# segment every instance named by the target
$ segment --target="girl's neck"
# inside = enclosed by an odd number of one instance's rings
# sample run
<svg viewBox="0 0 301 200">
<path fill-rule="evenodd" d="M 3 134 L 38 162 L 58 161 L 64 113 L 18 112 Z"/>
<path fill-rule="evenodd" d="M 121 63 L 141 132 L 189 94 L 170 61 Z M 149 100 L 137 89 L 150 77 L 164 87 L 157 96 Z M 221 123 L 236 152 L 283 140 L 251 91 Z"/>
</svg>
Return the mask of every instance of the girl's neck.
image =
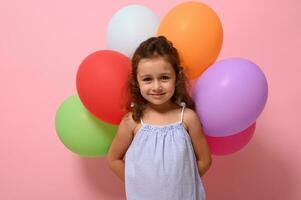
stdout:
<svg viewBox="0 0 301 200">
<path fill-rule="evenodd" d="M 160 113 L 164 113 L 169 111 L 178 107 L 176 104 L 171 101 L 166 102 L 164 104 L 158 105 L 157 105 L 149 103 L 147 105 L 146 110 L 150 110 Z"/>
</svg>

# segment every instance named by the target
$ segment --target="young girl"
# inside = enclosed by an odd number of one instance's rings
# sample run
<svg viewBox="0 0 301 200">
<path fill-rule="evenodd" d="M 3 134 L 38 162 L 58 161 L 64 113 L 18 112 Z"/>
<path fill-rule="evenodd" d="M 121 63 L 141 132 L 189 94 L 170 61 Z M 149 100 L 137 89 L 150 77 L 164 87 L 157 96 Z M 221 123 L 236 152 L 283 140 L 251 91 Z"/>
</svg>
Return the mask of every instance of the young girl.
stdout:
<svg viewBox="0 0 301 200">
<path fill-rule="evenodd" d="M 205 199 L 205 193 L 202 182 L 200 177 L 207 171 L 211 164 L 211 157 L 206 140 L 203 134 L 200 122 L 198 117 L 194 111 L 194 104 L 186 89 L 186 79 L 180 64 L 179 56 L 177 51 L 169 41 L 163 36 L 153 37 L 141 43 L 135 52 L 132 59 L 132 70 L 129 82 L 129 88 L 132 104 L 128 107 L 130 111 L 122 120 L 108 153 L 108 161 L 111 168 L 125 183 L 127 200 L 201 200 Z"/>
</svg>

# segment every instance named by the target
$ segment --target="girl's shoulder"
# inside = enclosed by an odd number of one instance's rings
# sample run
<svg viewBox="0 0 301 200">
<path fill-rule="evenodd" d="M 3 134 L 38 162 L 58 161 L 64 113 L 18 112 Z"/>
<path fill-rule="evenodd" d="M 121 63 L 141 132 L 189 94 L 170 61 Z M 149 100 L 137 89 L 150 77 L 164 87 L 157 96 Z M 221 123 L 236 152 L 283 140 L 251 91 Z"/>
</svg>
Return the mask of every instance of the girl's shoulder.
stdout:
<svg viewBox="0 0 301 200">
<path fill-rule="evenodd" d="M 197 116 L 196 112 L 192 109 L 187 107 L 185 107 L 184 111 L 184 115 L 186 115 L 188 117 L 196 117 Z"/>
<path fill-rule="evenodd" d="M 200 124 L 200 122 L 199 118 L 197 114 L 194 110 L 189 108 L 185 108 L 183 116 L 183 122 L 186 129 L 190 129 L 189 128 L 192 123 L 199 122 Z"/>
<path fill-rule="evenodd" d="M 135 121 L 134 120 L 132 116 L 132 112 L 128 112 L 128 113 L 124 115 L 121 121 L 119 126 L 123 126 L 132 131 L 134 131 L 136 127 L 139 124 Z"/>
</svg>

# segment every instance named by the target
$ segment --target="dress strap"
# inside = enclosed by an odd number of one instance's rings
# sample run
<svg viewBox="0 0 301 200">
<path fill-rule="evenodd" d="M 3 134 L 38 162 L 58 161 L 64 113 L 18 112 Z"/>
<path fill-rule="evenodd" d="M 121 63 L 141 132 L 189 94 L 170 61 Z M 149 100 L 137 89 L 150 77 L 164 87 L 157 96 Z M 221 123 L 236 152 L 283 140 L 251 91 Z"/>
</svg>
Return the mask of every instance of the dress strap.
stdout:
<svg viewBox="0 0 301 200">
<path fill-rule="evenodd" d="M 141 117 L 140 119 L 141 125 L 145 124 L 144 123 Z"/>
<path fill-rule="evenodd" d="M 186 106 L 185 102 L 181 102 L 182 109 L 181 113 L 181 117 L 180 121 L 182 124 L 183 120 L 184 110 Z"/>
</svg>

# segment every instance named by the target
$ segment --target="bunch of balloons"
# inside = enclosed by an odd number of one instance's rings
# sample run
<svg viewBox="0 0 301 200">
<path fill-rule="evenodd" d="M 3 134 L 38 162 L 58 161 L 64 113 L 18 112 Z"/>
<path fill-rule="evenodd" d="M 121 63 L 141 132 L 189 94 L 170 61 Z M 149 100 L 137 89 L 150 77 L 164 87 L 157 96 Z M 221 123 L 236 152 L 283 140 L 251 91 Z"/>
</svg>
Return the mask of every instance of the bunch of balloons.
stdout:
<svg viewBox="0 0 301 200">
<path fill-rule="evenodd" d="M 256 120 L 264 108 L 267 98 L 267 82 L 263 73 L 256 64 L 241 58 L 232 58 L 215 62 L 220 52 L 223 40 L 223 34 L 222 25 L 216 13 L 208 6 L 199 2 L 185 2 L 177 5 L 166 14 L 161 21 L 157 15 L 150 9 L 140 5 L 130 5 L 122 8 L 113 15 L 108 25 L 106 38 L 107 50 L 102 50 L 92 53 L 83 60 L 77 72 L 76 83 L 78 95 L 73 96 L 64 101 L 57 111 L 56 118 L 56 130 L 63 144 L 72 151 L 83 156 L 98 156 L 105 155 L 114 137 L 121 118 L 125 113 L 124 104 L 127 98 L 126 89 L 131 63 L 130 59 L 138 45 L 143 41 L 153 36 L 163 35 L 169 39 L 179 51 L 184 70 L 190 80 L 197 80 L 192 92 L 196 105 L 196 110 L 202 122 L 207 140 L 212 153 L 218 155 L 224 155 L 238 151 L 249 142 L 255 130 Z"/>
</svg>

